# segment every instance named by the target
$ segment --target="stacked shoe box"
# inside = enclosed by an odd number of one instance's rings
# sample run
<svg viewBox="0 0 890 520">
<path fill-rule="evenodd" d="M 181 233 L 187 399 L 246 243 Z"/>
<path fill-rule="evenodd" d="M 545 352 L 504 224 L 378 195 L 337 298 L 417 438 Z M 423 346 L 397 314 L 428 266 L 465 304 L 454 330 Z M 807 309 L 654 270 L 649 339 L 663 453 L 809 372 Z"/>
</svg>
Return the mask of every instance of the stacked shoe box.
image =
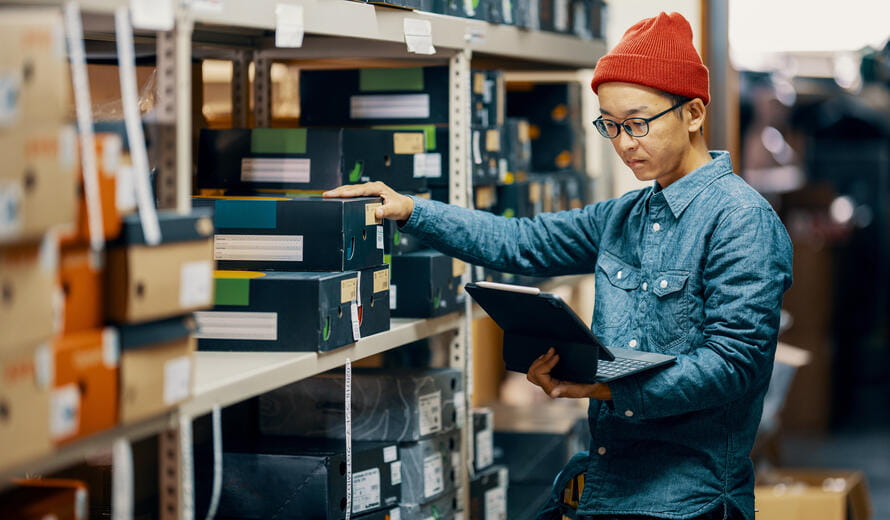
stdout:
<svg viewBox="0 0 890 520">
<path fill-rule="evenodd" d="M 494 466 L 494 443 L 493 438 L 494 422 L 493 411 L 489 408 L 477 408 L 472 411 L 472 439 L 474 452 L 473 463 L 474 474 L 470 483 L 470 497 L 469 518 L 477 520 L 507 520 L 507 493 L 509 482 L 507 467 L 502 464 Z"/>
<path fill-rule="evenodd" d="M 458 482 L 457 477 L 461 462 L 461 434 L 464 396 L 460 371 L 450 369 L 364 369 L 354 369 L 352 377 L 352 440 L 397 443 L 400 469 L 390 471 L 390 478 L 398 478 L 401 484 L 400 515 L 403 520 L 426 519 L 435 511 L 441 518 L 451 518 L 460 507 L 457 501 Z M 344 375 L 340 372 L 323 374 L 262 395 L 259 399 L 259 426 L 263 436 L 301 436 L 343 439 L 345 435 Z"/>
</svg>

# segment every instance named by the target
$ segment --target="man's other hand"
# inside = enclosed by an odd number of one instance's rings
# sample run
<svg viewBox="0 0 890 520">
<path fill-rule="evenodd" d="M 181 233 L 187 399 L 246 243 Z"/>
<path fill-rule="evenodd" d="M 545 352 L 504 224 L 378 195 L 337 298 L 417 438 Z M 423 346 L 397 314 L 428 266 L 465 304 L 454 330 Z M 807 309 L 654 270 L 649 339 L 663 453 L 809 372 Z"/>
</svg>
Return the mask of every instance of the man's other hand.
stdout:
<svg viewBox="0 0 890 520">
<path fill-rule="evenodd" d="M 376 209 L 376 217 L 400 221 L 406 221 L 411 215 L 414 208 L 414 203 L 412 198 L 398 193 L 380 181 L 354 185 L 345 185 L 323 193 L 324 198 L 378 197 L 382 197 L 384 202 L 382 206 Z"/>
<path fill-rule="evenodd" d="M 547 395 L 553 398 L 563 397 L 570 398 L 592 398 L 606 401 L 613 399 L 608 385 L 602 383 L 584 384 L 562 381 L 551 377 L 550 373 L 559 361 L 559 357 L 554 348 L 550 348 L 547 352 L 535 360 L 530 366 L 527 373 L 527 380 L 542 388 Z"/>
</svg>

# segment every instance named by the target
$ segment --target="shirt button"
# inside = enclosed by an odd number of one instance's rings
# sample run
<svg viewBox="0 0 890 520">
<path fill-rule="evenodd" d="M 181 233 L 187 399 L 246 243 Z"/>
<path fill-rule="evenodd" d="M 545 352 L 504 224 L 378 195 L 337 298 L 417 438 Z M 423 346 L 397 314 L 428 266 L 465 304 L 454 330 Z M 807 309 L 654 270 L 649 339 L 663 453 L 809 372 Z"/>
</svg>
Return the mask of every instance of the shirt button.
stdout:
<svg viewBox="0 0 890 520">
<path fill-rule="evenodd" d="M 660 224 L 656 222 L 657 223 L 654 223 L 652 227 L 653 231 L 658 232 L 661 228 Z"/>
<path fill-rule="evenodd" d="M 633 339 L 629 341 L 628 345 L 632 348 L 636 348 L 638 344 L 637 340 Z"/>
<path fill-rule="evenodd" d="M 625 416 L 628 417 L 633 417 L 634 414 L 633 411 L 629 410 L 626 410 L 624 413 Z"/>
<path fill-rule="evenodd" d="M 642 287 L 643 291 L 647 291 L 648 287 L 648 284 L 645 282 L 643 282 Z"/>
<path fill-rule="evenodd" d="M 617 273 L 617 279 L 622 279 L 623 275 L 623 271 L 619 270 Z"/>
<path fill-rule="evenodd" d="M 598 454 L 601 455 L 605 455 L 606 451 L 606 448 L 604 447 L 599 447 L 597 451 Z"/>
<path fill-rule="evenodd" d="M 659 285 L 663 289 L 668 287 L 668 283 L 666 280 L 662 280 Z"/>
</svg>

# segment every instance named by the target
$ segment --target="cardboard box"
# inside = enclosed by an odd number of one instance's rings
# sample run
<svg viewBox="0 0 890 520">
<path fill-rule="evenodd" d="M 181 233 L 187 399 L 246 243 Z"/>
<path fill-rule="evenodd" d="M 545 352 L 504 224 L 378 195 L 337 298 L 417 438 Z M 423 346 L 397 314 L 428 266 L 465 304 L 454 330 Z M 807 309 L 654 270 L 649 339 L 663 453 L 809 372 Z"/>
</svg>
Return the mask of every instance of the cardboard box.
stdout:
<svg viewBox="0 0 890 520">
<path fill-rule="evenodd" d="M 305 518 L 339 520 L 343 517 L 346 501 L 346 459 L 345 446 L 342 441 L 336 441 L 287 437 L 259 438 L 252 445 L 226 449 L 223 458 L 224 477 L 219 509 L 220 516 L 246 518 Z M 403 464 L 396 443 L 358 443 L 352 444 L 352 462 L 353 480 L 351 513 L 356 514 L 366 513 L 391 507 L 399 502 L 404 482 L 402 471 Z"/>
<path fill-rule="evenodd" d="M 423 504 L 414 504 L 402 503 L 399 507 L 400 520 L 428 520 L 431 518 L 445 520 L 464 520 L 465 518 L 460 502 L 460 494 L 456 491 L 452 491 L 439 497 L 439 498 Z"/>
<path fill-rule="evenodd" d="M 62 479 L 15 479 L 13 488 L 0 495 L 0 517 L 19 520 L 45 520 L 49 519 L 66 520 L 88 520 L 88 489 L 84 483 L 76 480 Z"/>
<path fill-rule="evenodd" d="M 197 208 L 187 215 L 180 215 L 172 211 L 158 212 L 163 243 L 156 246 L 146 245 L 138 215 L 125 216 L 121 237 L 109 245 L 107 253 L 106 314 L 111 321 L 122 323 L 137 323 L 161 319 L 211 307 L 213 303 L 212 254 L 212 220 L 208 210 Z"/>
<path fill-rule="evenodd" d="M 432 437 L 417 441 L 400 443 L 400 451 L 402 459 L 402 504 L 428 504 L 454 491 L 459 485 L 457 477 L 461 462 L 461 430 L 454 430 L 450 432 L 440 433 Z"/>
<path fill-rule="evenodd" d="M 342 184 L 340 173 L 341 161 L 343 151 L 342 130 L 335 129 L 279 128 L 259 128 L 252 129 L 200 130 L 197 183 L 199 189 L 224 189 L 236 193 L 248 193 L 259 189 L 316 191 L 332 189 Z"/>
<path fill-rule="evenodd" d="M 47 231 L 56 226 L 71 225 L 75 220 L 77 141 L 73 127 L 52 123 L 22 125 L 14 130 L 0 131 L 0 154 L 4 159 L 4 166 L 0 171 L 0 245 L 23 241 L 38 241 Z"/>
<path fill-rule="evenodd" d="M 51 402 L 51 431 L 54 441 L 60 445 L 114 427 L 118 421 L 119 363 L 119 345 L 115 328 L 89 330 L 62 335 L 54 341 L 53 353 L 55 373 Z"/>
<path fill-rule="evenodd" d="M 59 283 L 63 297 L 63 305 L 61 331 L 65 334 L 101 328 L 104 323 L 104 282 L 105 276 L 104 271 L 99 264 L 104 263 L 104 256 L 97 261 L 92 258 L 93 254 L 88 245 L 64 247 L 60 248 Z"/>
<path fill-rule="evenodd" d="M 362 269 L 383 264 L 383 234 L 382 221 L 376 218 L 374 211 L 383 201 L 378 198 L 327 199 L 318 197 L 197 197 L 194 204 L 213 207 L 216 230 L 213 255 L 219 269 L 240 270 L 307 271 L 341 271 Z"/>
<path fill-rule="evenodd" d="M 354 342 L 351 305 L 357 304 L 356 315 L 361 337 L 389 329 L 388 288 L 388 267 L 382 266 L 357 272 L 348 271 L 340 273 L 309 273 L 218 271 L 214 273 L 216 288 L 216 305 L 213 310 L 195 313 L 199 326 L 198 345 L 200 350 L 324 351 L 328 351 Z M 360 276 L 362 285 L 357 285 Z"/>
<path fill-rule="evenodd" d="M 119 135 L 112 133 L 96 133 L 95 137 L 98 183 L 100 199 L 100 216 L 102 221 L 103 239 L 107 241 L 115 239 L 119 235 L 122 224 L 122 219 L 117 200 L 117 179 L 122 159 L 122 141 Z M 62 246 L 89 245 L 90 239 L 88 213 L 81 171 L 78 173 L 78 190 L 77 215 L 74 227 L 60 234 L 60 242 Z"/>
<path fill-rule="evenodd" d="M 461 278 L 466 268 L 466 263 L 433 250 L 425 250 L 392 257 L 392 279 L 390 289 L 390 306 L 393 317 L 415 317 L 420 318 L 440 316 L 461 309 L 464 304 L 466 296 L 461 286 Z"/>
<path fill-rule="evenodd" d="M 52 353 L 49 344 L 29 345 L 12 349 L 0 349 L 0 402 L 3 412 L 0 416 L 0 445 L 13 448 L 0 450 L 0 469 L 6 469 L 21 465 L 35 458 L 49 454 L 52 447 L 50 435 L 50 395 L 52 380 Z"/>
<path fill-rule="evenodd" d="M 418 124 L 448 124 L 450 115 L 448 66 L 433 67 L 387 68 L 372 68 L 337 70 L 303 70 L 300 76 L 300 97 L 301 103 L 300 124 L 304 126 L 358 126 Z"/>
<path fill-rule="evenodd" d="M 867 520 L 871 518 L 872 508 L 865 476 L 861 471 L 839 470 L 781 469 L 767 475 L 760 475 L 755 490 L 756 520 Z"/>
<path fill-rule="evenodd" d="M 494 461 L 494 445 L 493 441 L 494 425 L 493 411 L 489 408 L 477 408 L 472 411 L 473 419 L 472 440 L 474 448 L 473 454 L 474 454 L 473 466 L 477 472 L 484 470 L 492 465 Z"/>
<path fill-rule="evenodd" d="M 137 325 L 125 325 L 120 328 L 120 346 L 121 350 L 120 371 L 120 422 L 126 424 L 155 416 L 174 407 L 191 396 L 194 382 L 194 361 L 195 341 L 191 334 L 195 326 L 190 315 Z"/>
<path fill-rule="evenodd" d="M 0 46 L 3 50 L 0 61 L 0 134 L 4 128 L 11 130 L 24 124 L 45 123 L 57 124 L 69 117 L 71 109 L 69 71 L 61 9 L 4 9 L 0 25 Z"/>
<path fill-rule="evenodd" d="M 343 129 L 343 140 L 342 183 L 347 184 L 380 181 L 397 191 L 406 192 L 418 192 L 427 190 L 426 140 L 423 132 L 415 131 L 380 129 Z"/>
<path fill-rule="evenodd" d="M 384 233 L 384 255 L 399 255 L 422 250 L 427 248 L 421 241 L 412 235 L 401 232 L 397 221 L 388 219 L 383 221 Z"/>
<path fill-rule="evenodd" d="M 4 331 L 0 337 L 0 351 L 8 348 L 32 345 L 49 339 L 56 330 L 55 310 L 53 302 L 56 289 L 54 283 L 57 253 L 52 242 L 46 241 L 42 247 L 34 246 L 21 246 L 0 248 L 0 330 Z"/>
<path fill-rule="evenodd" d="M 502 71 L 496 70 L 473 70 L 472 74 L 471 87 L 471 125 L 482 127 L 497 127 L 504 124 L 505 110 L 505 85 Z"/>
<path fill-rule="evenodd" d="M 457 423 L 457 412 L 463 399 L 462 377 L 459 371 L 452 369 L 398 369 L 358 368 L 353 371 L 352 437 L 356 440 L 389 441 L 414 441 L 452 430 Z M 336 371 L 307 379 L 261 395 L 259 399 L 260 430 L 266 434 L 340 438 L 344 437 L 344 374 Z"/>
<path fill-rule="evenodd" d="M 475 475 L 470 482 L 470 498 L 469 519 L 474 520 L 507 520 L 507 498 L 509 477 L 507 467 L 502 465 L 489 468 Z"/>
</svg>

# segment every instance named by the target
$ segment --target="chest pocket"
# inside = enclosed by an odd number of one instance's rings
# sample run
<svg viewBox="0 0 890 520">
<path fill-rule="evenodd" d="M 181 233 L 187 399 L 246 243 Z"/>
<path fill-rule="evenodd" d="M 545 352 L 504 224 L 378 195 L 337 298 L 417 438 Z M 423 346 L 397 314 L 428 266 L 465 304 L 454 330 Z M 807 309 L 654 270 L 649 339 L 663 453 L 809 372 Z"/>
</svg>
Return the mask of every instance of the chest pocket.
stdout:
<svg viewBox="0 0 890 520">
<path fill-rule="evenodd" d="M 648 344 L 654 351 L 673 352 L 682 350 L 689 332 L 689 309 L 690 301 L 688 287 L 689 272 L 672 270 L 659 273 L 653 278 L 652 289 L 653 296 L 651 312 L 653 316 L 648 329 Z"/>
<path fill-rule="evenodd" d="M 595 307 L 595 319 L 598 325 L 605 328 L 611 328 L 620 326 L 627 322 L 635 310 L 634 305 L 637 291 L 641 282 L 639 269 L 630 265 L 608 252 L 602 252 L 598 258 L 596 274 Z"/>
</svg>

